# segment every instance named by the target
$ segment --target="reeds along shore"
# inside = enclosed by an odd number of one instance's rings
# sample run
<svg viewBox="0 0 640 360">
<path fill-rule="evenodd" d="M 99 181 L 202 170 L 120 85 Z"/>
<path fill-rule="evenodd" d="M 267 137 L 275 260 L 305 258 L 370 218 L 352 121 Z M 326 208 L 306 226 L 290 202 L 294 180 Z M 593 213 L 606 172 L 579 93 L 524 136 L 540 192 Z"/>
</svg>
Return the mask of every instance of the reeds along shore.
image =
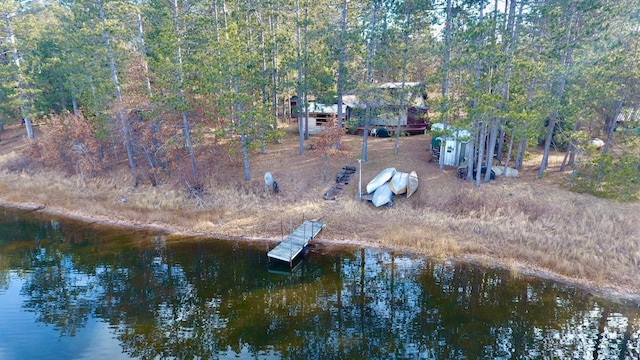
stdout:
<svg viewBox="0 0 640 360">
<path fill-rule="evenodd" d="M 337 201 L 326 202 L 321 196 L 331 185 L 332 176 L 346 164 L 357 164 L 360 137 L 345 137 L 345 152 L 331 159 L 327 181 L 322 179 L 323 158 L 311 151 L 301 155 L 296 153 L 297 139 L 288 137 L 282 144 L 276 144 L 264 155 L 252 154 L 252 170 L 258 180 L 247 182 L 241 179 L 242 165 L 234 158 L 224 165 L 224 176 L 210 179 L 200 199 L 192 198 L 180 182 L 167 182 L 157 187 L 145 184 L 134 187 L 131 175 L 124 169 L 106 178 L 84 178 L 50 170 L 23 169 L 15 172 L 6 165 L 17 155 L 0 152 L 0 202 L 47 206 L 45 210 L 131 226 L 153 225 L 180 232 L 213 236 L 280 239 L 283 221 L 286 228 L 291 215 L 302 214 L 310 219 L 321 214 L 327 226 L 317 241 L 334 244 L 380 246 L 419 253 L 441 258 L 464 258 L 521 271 L 539 271 L 569 281 L 601 288 L 613 288 L 631 295 L 640 294 L 640 207 L 633 203 L 622 203 L 569 192 L 562 185 L 562 173 L 538 182 L 524 170 L 518 179 L 500 179 L 477 188 L 470 183 L 455 178 L 455 170 L 440 171 L 436 164 L 428 163 L 427 136 L 402 138 L 401 158 L 392 152 L 393 142 L 387 139 L 370 139 L 370 160 L 363 167 L 363 180 L 370 179 L 380 170 L 388 166 L 418 170 L 420 188 L 410 199 L 399 197 L 392 208 L 377 209 L 356 199 L 357 177 L 343 192 Z M 265 193 L 261 177 L 267 171 L 272 172 L 280 185 L 280 194 Z"/>
</svg>

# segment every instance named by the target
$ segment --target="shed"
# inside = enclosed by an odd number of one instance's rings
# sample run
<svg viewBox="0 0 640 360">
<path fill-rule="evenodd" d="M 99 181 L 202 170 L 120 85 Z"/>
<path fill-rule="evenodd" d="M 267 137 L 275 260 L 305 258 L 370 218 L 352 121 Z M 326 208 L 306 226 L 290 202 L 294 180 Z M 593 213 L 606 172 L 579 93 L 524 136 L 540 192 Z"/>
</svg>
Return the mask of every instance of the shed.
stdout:
<svg viewBox="0 0 640 360">
<path fill-rule="evenodd" d="M 466 146 L 471 136 L 470 131 L 465 129 L 458 129 L 454 127 L 448 126 L 446 131 L 443 123 L 435 123 L 431 125 L 432 138 L 431 143 L 431 151 L 433 158 L 439 160 L 440 156 L 443 156 L 444 165 L 449 166 L 458 166 L 464 159 L 466 150 Z"/>
<path fill-rule="evenodd" d="M 317 134 L 325 129 L 337 119 L 337 104 L 329 105 L 322 104 L 314 101 L 309 101 L 307 104 L 308 120 L 308 130 L 310 134 Z M 289 100 L 292 107 L 292 119 L 297 120 L 298 116 L 297 108 L 298 104 L 298 98 L 294 96 Z M 303 118 L 307 115 L 307 114 L 303 114 Z"/>
<path fill-rule="evenodd" d="M 298 116 L 298 109 L 297 107 L 299 102 L 298 100 L 298 96 L 297 96 L 293 95 L 295 96 L 290 97 L 289 101 L 290 109 L 290 117 L 293 118 L 297 118 Z"/>
</svg>

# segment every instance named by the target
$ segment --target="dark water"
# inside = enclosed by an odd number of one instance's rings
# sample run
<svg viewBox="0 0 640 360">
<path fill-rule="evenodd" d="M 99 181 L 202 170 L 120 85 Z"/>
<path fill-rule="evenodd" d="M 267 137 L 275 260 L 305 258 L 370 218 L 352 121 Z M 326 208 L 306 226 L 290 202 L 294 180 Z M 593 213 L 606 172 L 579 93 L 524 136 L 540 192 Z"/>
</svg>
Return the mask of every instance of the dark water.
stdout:
<svg viewBox="0 0 640 360">
<path fill-rule="evenodd" d="M 57 220 L 25 212 L 0 209 L 0 359 L 121 359 L 125 358 L 214 359 L 637 359 L 640 355 L 640 313 L 636 305 L 605 302 L 561 284 L 533 279 L 514 279 L 506 272 L 430 261 L 423 258 L 377 250 L 361 249 L 325 253 L 317 246 L 297 268 L 283 274 L 268 267 L 265 244 L 191 239 L 166 240 L 164 236 L 132 231 L 98 229 L 90 224 Z"/>
</svg>

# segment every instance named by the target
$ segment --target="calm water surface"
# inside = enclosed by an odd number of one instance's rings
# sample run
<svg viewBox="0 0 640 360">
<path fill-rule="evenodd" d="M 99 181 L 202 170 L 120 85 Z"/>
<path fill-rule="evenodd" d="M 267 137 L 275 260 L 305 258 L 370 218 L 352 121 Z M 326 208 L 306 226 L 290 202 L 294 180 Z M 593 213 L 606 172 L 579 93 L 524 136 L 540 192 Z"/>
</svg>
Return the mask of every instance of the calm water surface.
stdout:
<svg viewBox="0 0 640 360">
<path fill-rule="evenodd" d="M 183 238 L 169 241 L 159 234 L 98 228 L 90 224 L 62 220 L 0 208 L 0 359 L 392 359 L 638 359 L 640 355 L 640 312 L 635 304 L 609 303 L 562 284 L 527 278 L 514 279 L 506 272 L 431 261 L 420 257 L 377 250 L 357 249 L 325 253 L 317 246 L 293 272 L 282 272 L 268 265 L 265 244 Z"/>
</svg>

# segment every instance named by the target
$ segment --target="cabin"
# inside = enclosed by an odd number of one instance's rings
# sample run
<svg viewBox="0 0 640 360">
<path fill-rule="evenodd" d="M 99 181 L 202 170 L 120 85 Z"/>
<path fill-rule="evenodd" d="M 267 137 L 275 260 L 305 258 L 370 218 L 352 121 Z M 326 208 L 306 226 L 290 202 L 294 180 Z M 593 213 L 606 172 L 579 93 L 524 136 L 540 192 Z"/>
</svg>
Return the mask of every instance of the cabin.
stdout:
<svg viewBox="0 0 640 360">
<path fill-rule="evenodd" d="M 390 134 L 394 134 L 398 125 L 399 116 L 402 133 L 407 135 L 424 134 L 428 131 L 429 127 L 426 102 L 426 92 L 422 83 L 416 82 L 407 82 L 403 85 L 408 91 L 406 102 L 408 106 L 406 111 L 398 105 L 393 103 L 403 86 L 402 83 L 385 83 L 375 86 L 379 91 L 370 121 L 370 127 L 385 127 Z M 343 100 L 343 126 L 353 133 L 362 133 L 365 117 L 367 113 L 367 104 L 356 95 L 344 95 Z M 308 103 L 308 125 L 310 134 L 319 133 L 330 124 L 337 122 L 337 104 L 327 105 L 313 101 L 313 96 Z M 292 96 L 289 101 L 291 119 L 298 119 L 298 110 L 302 103 L 297 96 Z"/>
<path fill-rule="evenodd" d="M 309 111 L 309 133 L 318 133 L 329 126 L 331 124 L 336 124 L 338 108 L 337 104 L 329 105 L 313 102 L 309 102 L 308 113 Z"/>
<path fill-rule="evenodd" d="M 406 91 L 408 89 L 406 101 L 408 107 L 406 111 L 397 104 L 397 94 L 402 91 L 403 83 L 390 82 L 386 83 L 378 84 L 377 87 L 380 91 L 379 96 L 375 98 L 376 105 L 366 104 L 359 95 L 346 95 L 342 98 L 345 105 L 346 122 L 357 132 L 361 132 L 365 121 L 365 117 L 369 116 L 367 111 L 368 107 L 372 110 L 372 114 L 369 125 L 373 127 L 384 127 L 388 129 L 393 133 L 399 122 L 403 132 L 410 135 L 424 133 L 429 129 L 428 114 L 428 109 L 426 105 L 426 90 L 423 84 L 418 82 L 406 82 L 404 85 Z"/>
<path fill-rule="evenodd" d="M 336 124 L 335 120 L 337 119 L 337 104 L 329 105 L 319 103 L 312 101 L 308 101 L 308 130 L 310 134 L 316 134 L 322 131 L 330 124 Z M 290 100 L 291 110 L 291 118 L 297 120 L 298 116 L 298 100 L 297 96 L 293 96 Z"/>
<path fill-rule="evenodd" d="M 640 111 L 636 108 L 622 108 L 616 119 L 616 126 L 624 128 L 634 128 L 636 129 L 640 127 Z"/>
</svg>

